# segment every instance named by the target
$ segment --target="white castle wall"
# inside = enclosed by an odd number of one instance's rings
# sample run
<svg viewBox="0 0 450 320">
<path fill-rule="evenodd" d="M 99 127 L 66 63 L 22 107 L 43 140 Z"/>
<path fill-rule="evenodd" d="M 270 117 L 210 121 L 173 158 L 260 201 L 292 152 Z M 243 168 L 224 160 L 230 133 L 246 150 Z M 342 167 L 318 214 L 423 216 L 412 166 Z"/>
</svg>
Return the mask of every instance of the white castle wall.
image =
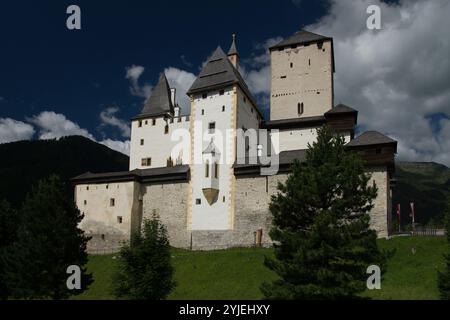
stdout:
<svg viewBox="0 0 450 320">
<path fill-rule="evenodd" d="M 178 129 L 182 129 L 188 132 L 190 124 L 189 117 L 184 116 L 179 118 L 165 119 L 161 117 L 155 119 L 155 126 L 152 118 L 132 121 L 131 131 L 130 154 L 130 170 L 163 167 L 167 167 L 167 160 L 171 155 L 173 148 L 181 141 L 172 141 L 171 138 L 173 132 Z M 177 153 L 176 157 L 182 157 L 182 164 L 188 164 L 190 156 L 190 146 L 188 142 L 186 149 L 182 153 Z M 142 166 L 142 158 L 151 158 L 151 166 Z M 169 125 L 169 130 L 167 134 L 165 132 L 165 125 Z M 141 145 L 141 139 L 144 139 L 144 145 Z M 143 124 L 139 128 L 139 120 Z M 172 159 L 176 161 L 175 154 Z"/>
</svg>

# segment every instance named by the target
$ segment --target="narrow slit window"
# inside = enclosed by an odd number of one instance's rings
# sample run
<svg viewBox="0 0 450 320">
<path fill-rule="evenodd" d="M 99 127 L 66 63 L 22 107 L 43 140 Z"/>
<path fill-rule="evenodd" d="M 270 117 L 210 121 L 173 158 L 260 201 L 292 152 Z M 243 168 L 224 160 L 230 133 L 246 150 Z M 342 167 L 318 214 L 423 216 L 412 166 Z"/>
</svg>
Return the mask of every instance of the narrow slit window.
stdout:
<svg viewBox="0 0 450 320">
<path fill-rule="evenodd" d="M 304 110 L 304 106 L 303 101 L 302 103 L 298 103 L 297 105 L 297 109 L 299 110 L 297 110 L 299 115 L 303 114 Z"/>
<path fill-rule="evenodd" d="M 205 168 L 205 177 L 208 178 L 209 176 L 209 161 L 206 161 Z"/>
<path fill-rule="evenodd" d="M 156 123 L 156 119 L 152 119 L 152 125 L 154 126 Z"/>
<path fill-rule="evenodd" d="M 219 177 L 219 165 L 216 161 L 214 167 L 214 177 L 217 178 Z"/>
<path fill-rule="evenodd" d="M 118 224 L 122 224 L 123 220 L 122 216 L 117 216 L 117 222 Z"/>
<path fill-rule="evenodd" d="M 140 145 L 144 145 L 144 139 L 140 139 Z"/>
<path fill-rule="evenodd" d="M 168 134 L 169 132 L 169 127 L 166 123 L 164 130 L 164 134 Z"/>
<path fill-rule="evenodd" d="M 110 206 L 113 207 L 115 206 L 115 200 L 116 199 L 112 198 L 110 200 Z"/>
<path fill-rule="evenodd" d="M 142 122 L 140 119 L 138 122 L 138 127 L 142 127 Z"/>
</svg>

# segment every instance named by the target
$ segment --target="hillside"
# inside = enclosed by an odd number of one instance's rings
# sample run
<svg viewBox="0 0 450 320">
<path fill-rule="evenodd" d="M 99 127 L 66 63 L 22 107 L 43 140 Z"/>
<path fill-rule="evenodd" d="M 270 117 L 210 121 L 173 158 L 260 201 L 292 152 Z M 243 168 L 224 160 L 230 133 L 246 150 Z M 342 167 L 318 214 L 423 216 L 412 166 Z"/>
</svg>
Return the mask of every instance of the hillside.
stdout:
<svg viewBox="0 0 450 320">
<path fill-rule="evenodd" d="M 436 223 L 441 221 L 446 199 L 450 189 L 450 169 L 444 165 L 431 162 L 396 162 L 396 177 L 398 180 L 397 185 L 394 189 L 393 193 L 394 219 L 396 219 L 395 214 L 395 205 L 400 202 L 402 210 L 402 225 L 405 223 L 410 223 L 411 219 L 409 216 L 409 203 L 411 200 L 415 202 L 416 212 L 416 222 L 423 224 L 427 224 L 432 218 Z"/>
<path fill-rule="evenodd" d="M 0 198 L 5 198 L 15 205 L 19 204 L 37 181 L 53 173 L 60 175 L 63 179 L 67 181 L 71 178 L 87 171 L 96 172 L 121 171 L 128 170 L 128 156 L 110 149 L 103 145 L 81 136 L 72 136 L 62 138 L 58 140 L 44 140 L 22 141 L 3 144 L 0 144 Z"/>
</svg>

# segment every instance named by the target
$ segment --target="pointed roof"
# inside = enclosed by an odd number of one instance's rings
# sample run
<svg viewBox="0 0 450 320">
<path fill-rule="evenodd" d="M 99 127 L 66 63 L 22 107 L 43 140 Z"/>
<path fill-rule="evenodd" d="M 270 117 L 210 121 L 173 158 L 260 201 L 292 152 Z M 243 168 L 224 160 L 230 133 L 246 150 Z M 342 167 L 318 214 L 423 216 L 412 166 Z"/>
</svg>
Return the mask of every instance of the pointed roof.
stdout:
<svg viewBox="0 0 450 320">
<path fill-rule="evenodd" d="M 256 107 L 262 118 L 263 116 L 257 105 L 246 84 L 239 72 L 230 61 L 220 46 L 218 46 L 203 67 L 195 81 L 187 92 L 188 95 L 205 91 L 221 88 L 235 84 L 237 83 Z"/>
<path fill-rule="evenodd" d="M 152 117 L 165 115 L 165 114 L 174 112 L 174 108 L 171 99 L 171 91 L 166 77 L 163 71 L 159 77 L 158 84 L 154 87 L 150 96 L 146 101 L 144 106 L 140 114 L 132 119 L 137 119 L 147 117 Z"/>
<path fill-rule="evenodd" d="M 220 155 L 220 152 L 214 143 L 214 138 L 213 140 L 212 138 L 210 142 L 203 152 L 203 154 L 215 154 Z"/>
<path fill-rule="evenodd" d="M 372 145 L 389 144 L 393 144 L 397 145 L 397 141 L 392 139 L 385 135 L 379 132 L 375 131 L 366 131 L 356 138 L 347 143 L 346 146 L 351 147 L 355 147 Z"/>
<path fill-rule="evenodd" d="M 236 47 L 236 36 L 234 33 L 232 36 L 232 43 L 230 48 L 228 52 L 228 55 L 238 55 L 238 53 Z"/>
<path fill-rule="evenodd" d="M 331 37 L 327 37 L 311 32 L 304 30 L 300 30 L 295 33 L 289 37 L 285 39 L 273 46 L 268 49 L 271 50 L 282 47 L 300 44 L 305 44 L 310 43 L 327 40 L 332 40 L 332 38 Z"/>
<path fill-rule="evenodd" d="M 358 113 L 358 111 L 346 105 L 342 104 L 339 104 L 337 105 L 325 113 L 325 115 L 337 114 L 350 113 Z"/>
</svg>

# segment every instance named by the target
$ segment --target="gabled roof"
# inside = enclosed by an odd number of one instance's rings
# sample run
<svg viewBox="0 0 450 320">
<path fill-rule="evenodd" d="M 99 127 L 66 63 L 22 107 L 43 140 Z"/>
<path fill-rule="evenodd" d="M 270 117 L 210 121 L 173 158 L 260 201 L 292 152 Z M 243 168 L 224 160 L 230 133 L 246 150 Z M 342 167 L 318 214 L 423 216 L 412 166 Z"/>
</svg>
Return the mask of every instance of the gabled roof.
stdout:
<svg viewBox="0 0 450 320">
<path fill-rule="evenodd" d="M 239 72 L 232 64 L 220 46 L 218 46 L 200 72 L 198 76 L 186 94 L 191 94 L 214 89 L 222 88 L 229 85 L 238 84 L 255 106 L 262 117 L 262 113 L 259 109 L 246 84 Z"/>
<path fill-rule="evenodd" d="M 282 47 L 300 44 L 304 44 L 321 41 L 328 40 L 332 40 L 332 38 L 331 37 L 327 37 L 314 33 L 304 30 L 300 30 L 289 37 L 285 39 L 273 46 L 268 49 L 271 50 Z"/>
<path fill-rule="evenodd" d="M 150 117 L 161 116 L 170 113 L 174 113 L 174 108 L 171 99 L 171 91 L 166 77 L 164 73 L 160 73 L 158 84 L 154 87 L 150 96 L 145 103 L 144 107 L 139 115 L 138 115 L 132 119 L 137 119 L 146 117 Z"/>
<path fill-rule="evenodd" d="M 343 104 L 339 104 L 325 113 L 325 117 L 327 115 L 337 114 L 352 113 L 358 113 L 358 111 L 350 107 Z"/>
<path fill-rule="evenodd" d="M 352 140 L 348 143 L 345 145 L 348 147 L 355 147 L 372 145 L 389 144 L 397 144 L 397 141 L 396 141 L 381 133 L 376 131 L 366 131 L 356 138 Z"/>
</svg>

